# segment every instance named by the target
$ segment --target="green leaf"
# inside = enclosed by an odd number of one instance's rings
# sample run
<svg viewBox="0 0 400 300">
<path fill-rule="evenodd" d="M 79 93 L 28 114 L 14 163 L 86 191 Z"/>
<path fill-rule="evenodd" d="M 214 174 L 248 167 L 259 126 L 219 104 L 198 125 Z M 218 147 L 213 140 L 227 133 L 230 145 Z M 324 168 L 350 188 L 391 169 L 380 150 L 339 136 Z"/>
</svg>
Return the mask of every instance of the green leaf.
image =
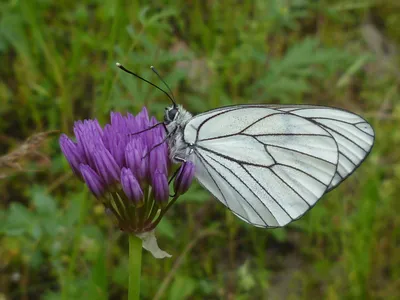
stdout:
<svg viewBox="0 0 400 300">
<path fill-rule="evenodd" d="M 65 214 L 64 219 L 64 225 L 70 227 L 77 223 L 79 219 L 81 212 L 81 201 L 84 201 L 83 198 L 86 195 L 83 193 L 79 193 L 75 194 L 71 194 L 69 199 L 68 208 Z"/>
<path fill-rule="evenodd" d="M 8 216 L 5 222 L 4 226 L 1 227 L 1 231 L 7 235 L 14 236 L 30 232 L 31 226 L 34 221 L 34 215 L 26 207 L 19 203 L 12 203 L 10 206 Z"/>
<path fill-rule="evenodd" d="M 56 202 L 56 200 L 51 197 L 46 191 L 44 187 L 39 186 L 35 186 L 31 188 L 30 193 L 31 194 L 33 203 L 36 209 L 39 214 L 47 214 L 47 215 L 56 213 L 57 209 Z"/>
<path fill-rule="evenodd" d="M 269 61 L 269 71 L 249 88 L 253 94 L 256 90 L 261 90 L 264 96 L 272 100 L 278 99 L 283 103 L 294 103 L 299 98 L 307 92 L 311 92 L 313 87 L 311 83 L 313 79 L 320 82 L 329 76 L 333 76 L 338 70 L 346 69 L 351 60 L 352 56 L 344 51 L 320 46 L 318 40 L 314 38 L 305 38 L 305 39 L 291 46 L 282 58 L 274 58 Z M 360 65 L 356 63 L 356 68 Z"/>
<path fill-rule="evenodd" d="M 350 83 L 352 77 L 359 71 L 372 59 L 371 55 L 365 55 L 360 56 L 355 62 L 354 60 L 354 62 L 339 79 L 336 86 L 339 88 L 342 88 Z"/>
</svg>

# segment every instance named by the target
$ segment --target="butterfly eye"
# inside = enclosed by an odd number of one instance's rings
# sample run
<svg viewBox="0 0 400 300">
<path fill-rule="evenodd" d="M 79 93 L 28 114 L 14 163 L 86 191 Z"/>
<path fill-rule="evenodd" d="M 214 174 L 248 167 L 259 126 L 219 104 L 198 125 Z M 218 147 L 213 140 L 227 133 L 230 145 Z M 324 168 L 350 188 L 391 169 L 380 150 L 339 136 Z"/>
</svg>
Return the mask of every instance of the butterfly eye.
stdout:
<svg viewBox="0 0 400 300">
<path fill-rule="evenodd" d="M 176 118 L 178 111 L 178 109 L 174 107 L 172 108 L 170 108 L 166 110 L 164 117 L 164 122 L 168 123 L 172 122 Z"/>
<path fill-rule="evenodd" d="M 174 120 L 178 112 L 179 111 L 175 108 L 171 109 L 168 113 L 168 116 L 171 121 Z"/>
</svg>

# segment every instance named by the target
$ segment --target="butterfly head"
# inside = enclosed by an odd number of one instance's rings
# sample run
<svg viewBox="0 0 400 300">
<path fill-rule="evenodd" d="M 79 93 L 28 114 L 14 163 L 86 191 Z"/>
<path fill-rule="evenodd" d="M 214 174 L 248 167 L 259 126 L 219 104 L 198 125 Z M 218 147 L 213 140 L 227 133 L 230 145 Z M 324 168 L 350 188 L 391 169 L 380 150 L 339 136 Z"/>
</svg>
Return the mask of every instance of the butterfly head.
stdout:
<svg viewBox="0 0 400 300">
<path fill-rule="evenodd" d="M 167 125 L 174 121 L 178 118 L 180 111 L 179 112 L 179 107 L 175 105 L 171 105 L 173 106 L 166 107 L 165 110 L 164 119 L 164 123 Z"/>
</svg>

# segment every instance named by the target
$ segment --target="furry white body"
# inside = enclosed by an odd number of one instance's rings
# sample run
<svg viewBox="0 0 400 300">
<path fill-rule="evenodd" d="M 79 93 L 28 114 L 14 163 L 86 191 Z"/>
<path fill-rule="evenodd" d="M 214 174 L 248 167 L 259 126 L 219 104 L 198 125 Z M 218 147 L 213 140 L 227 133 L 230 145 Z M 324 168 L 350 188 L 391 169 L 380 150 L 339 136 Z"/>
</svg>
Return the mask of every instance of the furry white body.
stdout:
<svg viewBox="0 0 400 300">
<path fill-rule="evenodd" d="M 187 144 L 184 140 L 184 129 L 189 120 L 194 116 L 186 110 L 180 105 L 178 105 L 178 111 L 176 117 L 168 124 L 166 124 L 167 132 L 171 135 L 168 139 L 170 158 L 174 163 L 179 163 L 188 160 L 190 153 L 190 149 Z M 173 106 L 166 109 L 169 110 L 173 108 Z"/>
</svg>

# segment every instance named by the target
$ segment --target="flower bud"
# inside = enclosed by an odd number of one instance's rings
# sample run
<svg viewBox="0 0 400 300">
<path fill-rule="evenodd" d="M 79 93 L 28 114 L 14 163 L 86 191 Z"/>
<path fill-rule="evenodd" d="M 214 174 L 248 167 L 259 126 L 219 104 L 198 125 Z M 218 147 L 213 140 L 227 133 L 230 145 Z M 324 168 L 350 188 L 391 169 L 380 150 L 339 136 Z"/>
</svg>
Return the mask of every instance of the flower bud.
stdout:
<svg viewBox="0 0 400 300">
<path fill-rule="evenodd" d="M 77 141 L 77 145 L 80 152 L 87 158 L 86 161 L 91 168 L 95 168 L 94 160 L 92 154 L 94 150 L 100 146 L 104 146 L 102 139 L 103 132 L 97 120 L 85 120 L 83 121 L 76 121 L 74 124 L 74 131 Z"/>
<path fill-rule="evenodd" d="M 168 173 L 168 167 L 167 160 L 168 156 L 163 152 L 162 144 L 152 150 L 151 151 L 149 155 L 149 161 L 150 167 L 149 165 L 150 170 L 155 170 L 157 169 L 167 175 Z"/>
<path fill-rule="evenodd" d="M 184 194 L 189 188 L 193 180 L 195 169 L 194 163 L 190 161 L 187 161 L 181 165 L 180 169 L 174 181 L 174 191 L 177 196 Z"/>
<path fill-rule="evenodd" d="M 146 108 L 147 107 L 143 107 L 142 111 L 137 115 L 135 120 L 137 125 L 137 131 L 140 131 L 145 129 L 149 127 L 149 117 L 148 112 Z"/>
<path fill-rule="evenodd" d="M 152 179 L 152 186 L 154 194 L 154 199 L 159 202 L 162 203 L 167 202 L 169 198 L 169 191 L 168 180 L 166 174 L 162 172 L 157 169 L 153 174 Z"/>
<path fill-rule="evenodd" d="M 138 181 L 134 176 L 131 170 L 127 168 L 122 168 L 121 175 L 121 184 L 124 192 L 128 198 L 129 199 L 136 204 L 142 204 L 143 202 L 143 192 L 140 186 Z"/>
<path fill-rule="evenodd" d="M 102 180 L 98 174 L 91 168 L 87 165 L 85 164 L 81 164 L 80 167 L 80 171 L 85 182 L 89 188 L 92 193 L 98 198 L 101 198 L 104 193 L 105 190 L 105 186 Z"/>
<path fill-rule="evenodd" d="M 128 143 L 125 150 L 125 159 L 127 165 L 140 182 L 142 182 L 146 179 L 148 171 L 148 158 L 144 156 L 147 154 L 147 147 L 143 143 L 142 139 L 138 138 Z"/>
<path fill-rule="evenodd" d="M 70 165 L 73 171 L 78 177 L 82 177 L 80 170 L 79 171 L 80 166 L 79 165 L 83 162 L 85 162 L 85 158 L 79 152 L 79 150 L 76 143 L 75 143 L 64 134 L 60 136 L 59 143 L 62 151 Z"/>
<path fill-rule="evenodd" d="M 105 183 L 109 185 L 119 181 L 120 175 L 120 168 L 111 154 L 107 149 L 99 149 L 94 151 L 93 156 L 95 165 L 98 173 L 101 177 Z"/>
</svg>

